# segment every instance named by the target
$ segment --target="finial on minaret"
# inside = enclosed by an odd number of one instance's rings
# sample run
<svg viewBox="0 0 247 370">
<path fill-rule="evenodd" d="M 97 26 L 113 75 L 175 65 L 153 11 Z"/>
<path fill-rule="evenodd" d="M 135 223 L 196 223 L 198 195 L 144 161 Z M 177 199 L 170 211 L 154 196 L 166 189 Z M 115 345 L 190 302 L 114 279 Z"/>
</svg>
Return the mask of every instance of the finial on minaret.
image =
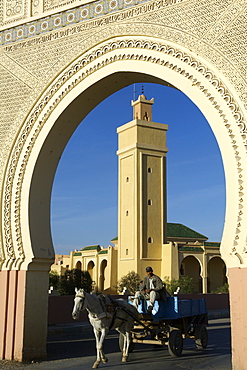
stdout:
<svg viewBox="0 0 247 370">
<path fill-rule="evenodd" d="M 135 102 L 136 99 L 136 85 L 134 82 L 133 89 L 133 96 Z"/>
<path fill-rule="evenodd" d="M 152 106 L 154 103 L 154 98 L 150 99 L 152 100 L 147 100 L 146 96 L 144 94 L 144 86 L 142 86 L 142 93 L 138 98 L 136 101 L 132 101 L 133 111 L 133 119 L 137 119 L 141 120 L 152 121 Z"/>
</svg>

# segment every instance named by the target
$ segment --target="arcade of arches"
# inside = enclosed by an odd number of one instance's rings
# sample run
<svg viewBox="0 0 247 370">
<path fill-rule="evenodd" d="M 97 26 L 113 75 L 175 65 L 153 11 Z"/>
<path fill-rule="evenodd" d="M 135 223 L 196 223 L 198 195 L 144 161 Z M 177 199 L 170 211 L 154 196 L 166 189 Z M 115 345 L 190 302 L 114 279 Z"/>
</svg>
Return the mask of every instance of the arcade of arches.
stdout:
<svg viewBox="0 0 247 370">
<path fill-rule="evenodd" d="M 179 279 L 180 276 L 188 276 L 193 278 L 195 293 L 208 293 L 213 292 L 227 283 L 226 266 L 220 255 L 220 243 L 208 242 L 206 237 L 183 225 L 168 223 L 168 227 L 167 244 L 164 244 L 164 252 L 162 261 L 159 267 L 157 264 L 155 272 L 164 279 Z M 92 278 L 94 289 L 101 291 L 107 294 L 117 294 L 115 289 L 118 279 L 122 277 L 118 272 L 117 266 L 121 263 L 119 253 L 119 247 L 118 238 L 114 238 L 110 243 L 114 244 L 105 249 L 97 245 L 87 246 L 78 251 L 71 251 L 69 255 L 55 255 L 55 263 L 51 266 L 51 270 L 56 271 L 59 275 L 63 275 L 66 270 L 70 270 L 76 268 L 89 272 Z M 168 233 L 172 231 L 176 233 L 176 237 Z M 141 276 L 145 272 L 136 270 Z M 147 261 L 148 264 L 153 261 Z"/>
<path fill-rule="evenodd" d="M 46 336 L 48 272 L 54 259 L 54 253 L 50 230 L 50 199 L 53 179 L 61 153 L 73 132 L 85 116 L 102 100 L 119 89 L 135 82 L 152 82 L 168 85 L 179 89 L 189 97 L 203 113 L 215 134 L 222 156 L 226 179 L 226 209 L 224 230 L 220 250 L 227 267 L 230 286 L 233 369 L 246 369 L 247 351 L 247 327 L 245 283 L 247 276 L 247 187 L 247 125 L 246 36 L 247 0 L 167 0 L 157 1 L 137 0 L 70 1 L 62 0 L 25 0 L 11 1 L 3 0 L 0 4 L 0 174 L 1 197 L 0 202 L 1 221 L 0 244 L 0 358 L 21 360 L 46 357 Z M 209 276 L 224 268 L 219 260 L 213 260 L 208 265 Z M 184 260 L 184 270 L 188 262 L 194 264 L 188 255 Z M 150 255 L 148 244 L 142 257 Z"/>
</svg>

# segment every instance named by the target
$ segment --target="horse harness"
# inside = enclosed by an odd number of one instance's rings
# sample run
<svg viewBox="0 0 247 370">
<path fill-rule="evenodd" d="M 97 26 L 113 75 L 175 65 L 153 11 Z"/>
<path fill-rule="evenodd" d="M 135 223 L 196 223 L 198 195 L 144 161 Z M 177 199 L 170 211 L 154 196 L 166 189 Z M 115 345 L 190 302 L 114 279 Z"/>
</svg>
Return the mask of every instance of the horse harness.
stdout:
<svg viewBox="0 0 247 370">
<path fill-rule="evenodd" d="M 139 320 L 134 313 L 130 311 L 127 307 L 125 307 L 119 302 L 113 299 L 109 296 L 107 296 L 111 303 L 107 303 L 106 297 L 102 294 L 100 294 L 99 299 L 100 304 L 103 311 L 103 312 L 97 315 L 96 314 L 92 315 L 90 312 L 90 314 L 94 320 L 100 320 L 104 318 L 108 318 L 109 320 L 111 317 L 111 322 L 109 326 L 110 331 L 113 327 L 116 319 L 119 319 L 125 322 L 129 321 L 125 319 L 116 315 L 119 310 L 125 311 L 124 312 L 145 329 L 148 329 L 148 325 L 147 327 L 143 322 Z M 79 292 L 78 291 L 75 297 L 78 297 L 82 299 L 83 299 L 82 308 L 85 300 L 85 296 Z"/>
<path fill-rule="evenodd" d="M 80 292 L 77 292 L 75 296 L 77 298 L 78 297 L 82 299 L 82 307 L 80 311 L 82 311 L 83 305 L 84 305 L 85 297 L 82 293 L 81 295 Z"/>
<path fill-rule="evenodd" d="M 114 308 L 114 312 L 112 318 L 112 320 L 109 327 L 109 330 L 111 330 L 114 325 L 116 319 L 119 319 L 123 321 L 127 322 L 128 320 L 121 318 L 123 317 L 118 317 L 117 315 L 117 311 L 120 310 L 121 310 L 125 311 L 117 301 L 112 299 L 110 296 L 108 296 L 110 300 L 112 305 Z"/>
<path fill-rule="evenodd" d="M 123 310 L 123 307 L 115 300 L 108 296 L 107 297 L 110 301 L 110 303 L 107 303 L 106 295 L 100 294 L 98 298 L 102 309 L 104 311 L 100 314 L 92 318 L 99 319 L 106 318 L 110 319 L 111 317 L 111 322 L 109 328 L 110 331 L 114 325 L 116 319 L 119 319 L 126 322 L 129 320 L 124 319 L 121 317 L 117 316 L 117 314 L 119 310 Z"/>
<path fill-rule="evenodd" d="M 119 319 L 126 322 L 129 321 L 121 317 L 117 316 L 117 314 L 119 310 L 123 311 L 127 313 L 131 316 L 129 310 L 124 309 L 124 308 L 120 303 L 108 296 L 110 303 L 107 303 L 106 297 L 102 293 L 98 298 L 103 312 L 97 315 L 96 314 L 92 315 L 93 319 L 100 320 L 104 318 L 112 319 L 109 328 L 110 331 L 114 325 L 116 319 Z M 83 308 L 85 298 L 86 297 L 78 292 L 75 296 L 81 298 L 83 301 L 82 306 Z"/>
</svg>

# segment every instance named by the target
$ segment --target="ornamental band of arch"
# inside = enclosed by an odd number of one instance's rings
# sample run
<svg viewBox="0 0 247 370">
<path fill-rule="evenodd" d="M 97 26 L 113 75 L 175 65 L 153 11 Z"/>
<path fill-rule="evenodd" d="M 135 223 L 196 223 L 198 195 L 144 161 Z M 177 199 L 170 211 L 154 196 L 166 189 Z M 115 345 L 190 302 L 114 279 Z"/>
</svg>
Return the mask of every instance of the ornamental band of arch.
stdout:
<svg viewBox="0 0 247 370">
<path fill-rule="evenodd" d="M 233 368 L 240 370 L 246 367 L 247 323 L 245 312 L 247 301 L 244 287 L 247 276 L 246 262 L 247 258 L 246 235 L 247 225 L 246 192 L 247 161 L 246 157 L 247 139 L 246 132 L 247 100 L 246 63 L 247 4 L 245 0 L 169 0 L 157 1 L 109 0 L 89 2 L 54 0 L 25 0 L 11 1 L 3 0 L 0 4 L 0 105 L 1 109 L 0 130 L 1 231 L 0 236 L 0 291 L 2 299 L 0 306 L 0 358 L 21 360 L 45 357 L 48 272 L 55 256 L 50 235 L 50 197 L 53 179 L 59 158 L 67 142 L 81 120 L 102 100 L 116 91 L 134 82 L 152 82 L 164 84 L 180 89 L 199 107 L 213 130 L 221 151 L 226 179 L 226 210 L 224 230 L 220 250 L 227 267 L 229 275 L 232 328 Z M 149 247 L 148 242 L 142 249 L 143 258 L 149 258 Z M 122 251 L 120 246 L 121 259 L 126 258 L 126 248 Z M 35 314 L 41 319 L 34 320 Z M 122 237 L 119 229 L 120 243 Z"/>
</svg>

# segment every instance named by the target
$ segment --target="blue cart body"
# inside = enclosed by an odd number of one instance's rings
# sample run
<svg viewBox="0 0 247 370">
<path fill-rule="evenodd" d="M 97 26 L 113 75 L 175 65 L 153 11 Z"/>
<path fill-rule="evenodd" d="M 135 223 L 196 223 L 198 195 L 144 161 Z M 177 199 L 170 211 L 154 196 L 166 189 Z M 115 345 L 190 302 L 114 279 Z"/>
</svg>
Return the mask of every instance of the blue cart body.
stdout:
<svg viewBox="0 0 247 370">
<path fill-rule="evenodd" d="M 150 302 L 144 299 L 140 301 L 138 308 L 139 318 L 135 320 L 131 333 L 132 337 L 132 344 L 136 343 L 157 344 L 162 345 L 167 344 L 169 353 L 172 356 L 181 356 L 183 345 L 183 338 L 192 338 L 195 342 L 197 349 L 206 349 L 208 342 L 208 336 L 206 326 L 208 323 L 206 302 L 205 299 L 181 300 L 176 296 L 172 297 L 168 297 L 166 302 L 159 300 L 155 301 L 151 316 L 147 311 Z M 129 297 L 129 303 L 133 304 L 133 297 Z"/>
<path fill-rule="evenodd" d="M 174 320 L 179 319 L 185 317 L 189 317 L 197 315 L 207 314 L 207 310 L 206 303 L 205 299 L 185 300 L 179 300 L 177 296 L 173 297 L 167 297 L 167 302 L 159 300 L 155 302 L 152 313 L 152 317 L 153 321 L 168 320 Z M 147 309 L 149 302 L 145 300 L 141 300 L 138 309 L 138 313 L 147 313 Z M 133 304 L 131 298 L 129 298 L 129 303 Z"/>
</svg>

